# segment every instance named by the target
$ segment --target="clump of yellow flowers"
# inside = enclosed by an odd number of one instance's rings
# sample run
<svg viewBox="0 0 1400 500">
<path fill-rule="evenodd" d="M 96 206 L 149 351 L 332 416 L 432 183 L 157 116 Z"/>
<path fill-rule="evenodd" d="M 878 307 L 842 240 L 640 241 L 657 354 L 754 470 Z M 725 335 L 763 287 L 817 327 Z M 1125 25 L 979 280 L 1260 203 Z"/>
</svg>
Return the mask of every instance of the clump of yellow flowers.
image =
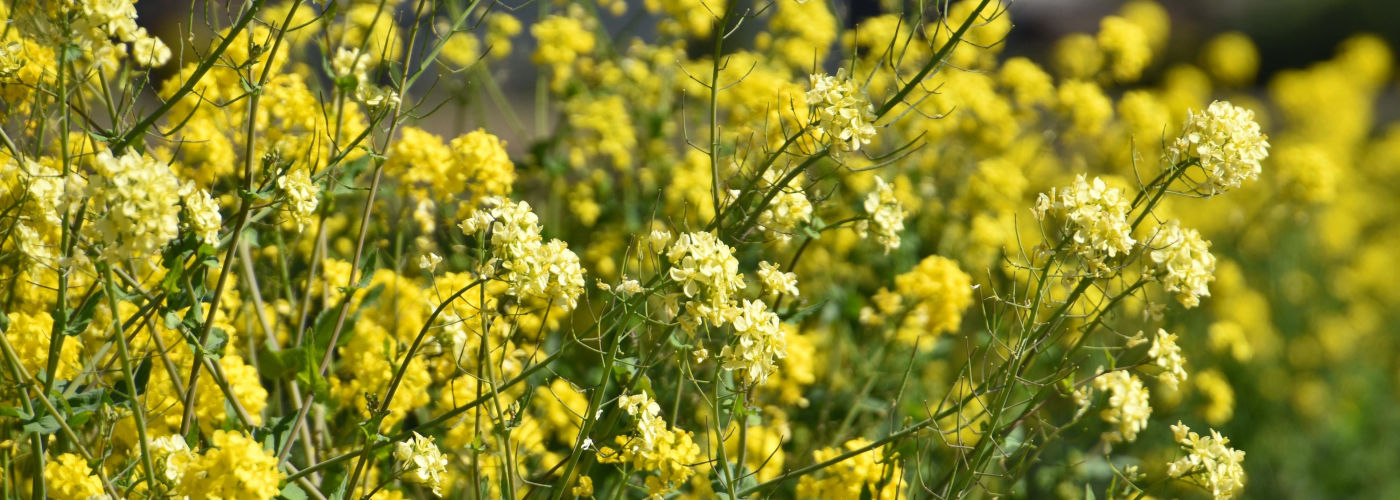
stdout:
<svg viewBox="0 0 1400 500">
<path fill-rule="evenodd" d="M 1335 440 L 1364 435 L 1348 425 L 1387 428 L 1385 397 L 1348 397 L 1395 378 L 1393 326 L 1400 301 L 1387 272 L 1396 266 L 1400 127 L 1377 127 L 1375 101 L 1390 89 L 1392 52 L 1378 37 L 1353 36 L 1328 61 L 1270 74 L 1248 34 L 1225 31 L 1196 48 L 1171 39 L 1172 12 L 1152 0 L 1135 0 L 1057 41 L 1043 62 L 1008 39 L 1019 11 L 1003 0 L 956 0 L 945 5 L 887 2 L 860 16 L 840 2 L 777 0 L 760 8 L 736 0 L 542 1 L 528 17 L 504 2 L 254 0 L 187 17 L 195 26 L 149 26 L 133 0 L 0 3 L 0 421 L 0 498 L 806 498 L 1275 496 L 1324 484 L 1368 489 L 1371 483 L 1320 482 L 1299 459 L 1333 447 L 1275 439 L 1303 427 Z M 1195 418 L 1212 426 L 1205 437 L 1179 423 Z"/>
</svg>

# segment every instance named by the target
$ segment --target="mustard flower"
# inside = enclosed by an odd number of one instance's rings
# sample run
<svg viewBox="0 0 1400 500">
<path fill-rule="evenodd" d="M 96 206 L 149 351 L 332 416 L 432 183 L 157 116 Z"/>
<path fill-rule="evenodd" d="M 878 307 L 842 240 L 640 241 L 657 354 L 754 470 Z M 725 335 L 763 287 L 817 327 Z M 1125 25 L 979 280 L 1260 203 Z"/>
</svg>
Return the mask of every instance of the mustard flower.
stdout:
<svg viewBox="0 0 1400 500">
<path fill-rule="evenodd" d="M 1167 291 L 1176 293 L 1177 300 L 1187 308 L 1196 307 L 1199 303 L 1199 298 L 1210 295 L 1208 283 L 1214 280 L 1216 258 L 1209 252 L 1210 242 L 1203 240 L 1196 229 L 1182 229 L 1177 221 L 1172 220 L 1158 231 L 1148 245 L 1153 248 L 1149 255 L 1156 268 L 1156 273 Z"/>
<path fill-rule="evenodd" d="M 1254 118 L 1254 112 L 1225 101 L 1214 101 L 1202 112 L 1189 111 L 1180 135 L 1167 145 L 1167 158 L 1170 163 L 1196 162 L 1207 174 L 1202 187 L 1209 195 L 1240 187 L 1244 182 L 1257 178 L 1261 171 L 1260 162 L 1268 156 L 1269 143 Z"/>
<path fill-rule="evenodd" d="M 1083 174 L 1079 174 L 1071 186 L 1051 190 L 1038 196 L 1035 212 L 1037 218 L 1043 220 L 1048 213 L 1062 217 L 1072 242 L 1069 248 L 1083 259 L 1089 271 L 1095 275 L 1107 270 L 1105 261 L 1122 253 L 1128 253 L 1137 242 L 1130 234 L 1130 225 L 1126 217 L 1130 206 L 1121 189 L 1108 187 L 1099 176 L 1089 182 Z"/>
<path fill-rule="evenodd" d="M 276 456 L 267 451 L 255 440 L 243 433 L 219 430 L 213 433 L 210 442 L 213 446 L 190 464 L 178 491 L 182 494 L 205 498 L 236 498 L 240 499 L 269 498 L 276 496 L 280 489 L 279 484 L 284 476 L 278 469 Z"/>
<path fill-rule="evenodd" d="M 797 278 L 795 273 L 787 272 L 782 272 L 778 266 L 768 261 L 761 261 L 759 265 L 758 275 L 765 291 L 771 294 L 778 295 L 785 295 L 795 297 L 800 295 L 797 285 Z"/>
<path fill-rule="evenodd" d="M 674 490 L 695 474 L 692 465 L 703 461 L 703 452 L 694 441 L 690 432 L 670 427 L 660 415 L 659 405 L 646 394 L 619 397 L 619 406 L 636 421 L 636 436 L 618 436 L 615 442 L 623 448 L 619 451 L 608 447 L 601 447 L 598 453 L 599 461 L 605 463 L 627 463 L 636 470 L 657 473 L 647 477 L 644 481 L 648 494 L 655 498 L 660 498 L 666 493 Z"/>
<path fill-rule="evenodd" d="M 1188 481 L 1210 491 L 1215 499 L 1224 500 L 1232 498 L 1242 491 L 1245 483 L 1245 473 L 1242 466 L 1245 452 L 1229 447 L 1229 439 L 1212 429 L 1210 436 L 1203 436 L 1191 431 L 1189 427 L 1179 422 L 1171 427 L 1176 442 L 1180 444 L 1183 456 L 1168 464 L 1168 474 L 1174 478 L 1183 478 Z"/>
<path fill-rule="evenodd" d="M 158 253 L 166 243 L 179 235 L 179 201 L 180 185 L 168 165 L 136 152 L 129 152 L 117 157 L 104 151 L 96 155 L 94 165 L 95 175 L 89 180 L 88 193 L 92 200 L 90 204 L 100 215 L 85 227 L 106 245 L 103 258 L 112 260 L 139 259 Z"/>
<path fill-rule="evenodd" d="M 864 238 L 872 228 L 875 240 L 883 247 L 887 255 L 891 250 L 899 248 L 906 215 L 903 205 L 895 195 L 892 185 L 886 183 L 883 179 L 876 177 L 876 190 L 867 195 L 863 206 L 870 219 L 860 221 L 856 227 L 859 235 Z"/>
<path fill-rule="evenodd" d="M 314 184 L 306 168 L 294 168 L 277 179 L 277 184 L 283 195 L 284 205 L 292 220 L 297 223 L 298 227 L 302 227 L 309 221 L 319 204 L 320 188 Z"/>
<path fill-rule="evenodd" d="M 44 478 L 48 487 L 48 496 L 56 500 L 93 500 L 97 499 L 106 500 L 111 498 L 106 493 L 100 480 L 80 456 L 70 453 L 65 453 L 46 463 L 44 469 Z"/>
<path fill-rule="evenodd" d="M 1139 378 L 1123 370 L 1117 370 L 1096 376 L 1093 381 L 1094 389 L 1109 392 L 1108 407 L 1101 412 L 1101 418 L 1106 422 L 1115 426 L 1111 431 L 1105 432 L 1103 437 L 1109 442 L 1131 442 L 1135 440 L 1139 432 L 1145 428 L 1151 413 L 1149 393 Z"/>
<path fill-rule="evenodd" d="M 738 262 L 733 253 L 733 249 L 719 240 L 714 234 L 705 232 L 683 233 L 672 242 L 666 254 L 668 260 L 672 265 L 669 274 L 670 278 L 680 284 L 682 292 L 689 300 L 687 304 L 687 324 L 693 327 L 700 320 L 708 321 L 712 326 L 721 326 L 726 320 L 734 294 L 746 287 L 742 276 L 738 271 Z"/>
<path fill-rule="evenodd" d="M 1147 34 L 1142 28 L 1126 19 L 1118 16 L 1109 16 L 1102 19 L 1096 41 L 1110 60 L 1109 68 L 1114 79 L 1121 82 L 1129 82 L 1137 80 L 1141 75 L 1142 71 L 1151 61 L 1152 53 Z"/>
<path fill-rule="evenodd" d="M 426 438 L 415 432 L 410 439 L 396 443 L 393 455 L 397 462 L 396 469 L 405 475 L 401 476 L 408 481 L 426 486 L 437 496 L 441 497 L 448 461 L 445 456 L 441 453 L 431 437 Z"/>
<path fill-rule="evenodd" d="M 537 217 L 526 202 L 513 203 L 501 197 L 489 197 L 483 201 L 483 208 L 476 210 L 459 224 L 462 232 L 468 235 L 489 235 L 488 243 L 492 251 L 492 262 L 499 262 L 505 273 L 502 277 L 509 285 L 509 293 L 521 297 L 535 297 L 549 301 L 571 310 L 577 306 L 577 299 L 584 289 L 584 272 L 575 253 L 563 241 L 555 240 L 543 243 Z"/>
<path fill-rule="evenodd" d="M 819 120 L 815 131 L 831 140 L 838 141 L 833 149 L 834 153 L 858 150 L 862 145 L 867 144 L 875 137 L 876 131 L 872 123 L 875 119 L 874 109 L 864 91 L 856 87 L 843 67 L 834 77 L 824 73 L 810 75 L 811 88 L 806 95 L 807 105 L 813 108 Z"/>
<path fill-rule="evenodd" d="M 774 238 L 781 242 L 789 241 L 792 233 L 802 225 L 810 221 L 813 210 L 811 202 L 800 188 L 792 186 L 796 178 L 788 185 L 780 187 L 778 192 L 771 202 L 759 215 L 758 224 L 770 231 Z M 773 189 L 781 178 L 776 170 L 770 169 L 764 174 L 764 182 L 768 189 Z"/>
<path fill-rule="evenodd" d="M 1162 382 L 1173 389 L 1177 388 L 1179 383 L 1188 379 L 1188 374 L 1185 368 L 1186 360 L 1182 354 L 1182 350 L 1176 341 L 1177 335 L 1171 334 L 1160 328 L 1154 338 L 1153 346 L 1148 350 L 1148 355 L 1158 367 L 1164 371 L 1158 377 Z"/>
<path fill-rule="evenodd" d="M 191 184 L 186 184 L 182 196 L 187 217 L 185 227 L 199 236 L 204 243 L 211 245 L 218 245 L 218 233 L 222 224 L 222 218 L 217 201 L 213 199 L 207 190 L 195 187 Z"/>
<path fill-rule="evenodd" d="M 776 360 L 786 357 L 786 336 L 780 325 L 780 321 L 776 314 L 768 310 L 762 301 L 744 300 L 731 322 L 737 338 L 730 344 L 724 347 L 720 355 L 726 369 L 737 371 L 741 380 L 748 384 L 763 384 L 776 369 Z"/>
</svg>

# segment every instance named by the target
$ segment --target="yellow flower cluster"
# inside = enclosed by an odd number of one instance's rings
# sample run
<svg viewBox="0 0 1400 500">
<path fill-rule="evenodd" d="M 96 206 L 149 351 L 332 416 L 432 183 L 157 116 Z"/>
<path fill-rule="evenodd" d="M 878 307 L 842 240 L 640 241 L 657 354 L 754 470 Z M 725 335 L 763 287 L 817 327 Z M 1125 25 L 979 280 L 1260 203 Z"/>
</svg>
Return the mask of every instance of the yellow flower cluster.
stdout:
<svg viewBox="0 0 1400 500">
<path fill-rule="evenodd" d="M 1052 188 L 1048 194 L 1042 193 L 1038 196 L 1035 208 L 1036 218 L 1043 220 L 1048 214 L 1063 218 L 1068 237 L 1066 247 L 1079 256 L 1090 275 L 1107 271 L 1106 261 L 1121 254 L 1127 254 L 1136 243 L 1127 218 L 1130 204 L 1120 188 L 1110 188 L 1102 178 L 1096 177 L 1090 182 L 1084 174 L 1079 174 L 1072 185 L 1061 188 Z"/>
<path fill-rule="evenodd" d="M 210 438 L 211 448 L 192 461 L 183 474 L 183 480 L 175 491 L 193 498 L 224 499 L 244 499 L 249 500 L 270 498 L 278 494 L 284 474 L 279 470 L 277 457 L 262 448 L 260 443 L 243 433 L 218 430 Z"/>
<path fill-rule="evenodd" d="M 1261 170 L 1260 162 L 1268 156 L 1269 143 L 1255 120 L 1253 111 L 1222 101 L 1214 101 L 1202 112 L 1189 111 L 1181 133 L 1167 148 L 1168 161 L 1173 164 L 1193 161 L 1207 174 L 1202 186 L 1208 195 L 1240 187 L 1244 182 L 1257 178 Z"/>
<path fill-rule="evenodd" d="M 1148 355 L 1158 367 L 1163 370 L 1159 377 L 1162 382 L 1174 390 L 1184 381 L 1188 379 L 1188 373 L 1185 368 L 1186 361 L 1182 353 L 1182 349 L 1177 343 L 1177 336 L 1159 328 L 1153 340 L 1152 347 L 1148 350 Z"/>
<path fill-rule="evenodd" d="M 783 272 L 777 265 L 763 260 L 759 265 L 757 273 L 763 288 L 767 293 L 777 295 L 784 295 L 792 297 L 796 297 L 800 295 L 797 285 L 797 278 L 795 273 Z"/>
<path fill-rule="evenodd" d="M 897 499 L 904 484 L 904 469 L 898 462 L 898 455 L 887 449 L 876 447 L 843 460 L 815 475 L 802 476 L 798 484 L 796 494 L 799 499 L 857 500 L 864 498 L 887 499 Z M 842 446 L 819 449 L 813 452 L 813 461 L 823 462 L 868 446 L 872 443 L 862 437 L 845 442 Z"/>
<path fill-rule="evenodd" d="M 857 88 L 854 82 L 843 68 L 834 76 L 827 74 L 811 74 L 810 79 L 810 88 L 806 95 L 806 104 L 815 110 L 814 116 L 818 121 L 814 129 L 826 142 L 835 142 L 832 149 L 833 153 L 855 151 L 872 140 L 876 133 L 873 123 L 875 119 L 874 110 L 863 90 Z"/>
<path fill-rule="evenodd" d="M 941 256 L 933 255 L 922 260 L 912 269 L 895 277 L 895 287 L 893 291 L 882 288 L 875 296 L 875 307 L 862 312 L 862 320 L 867 323 L 883 323 L 887 318 L 899 320 L 897 324 L 888 325 L 895 328 L 895 338 L 906 345 L 915 345 L 922 349 L 929 349 L 934 345 L 939 335 L 960 329 L 963 311 L 971 305 L 973 289 L 970 276 L 961 270 L 956 262 Z"/>
<path fill-rule="evenodd" d="M 763 384 L 776 369 L 776 360 L 787 357 L 785 333 L 776 314 L 768 310 L 764 302 L 745 300 L 736 309 L 731 320 L 736 338 L 733 343 L 724 347 L 720 355 L 723 360 L 725 368 L 737 371 L 743 383 L 753 385 Z"/>
<path fill-rule="evenodd" d="M 311 216 L 319 205 L 320 201 L 320 189 L 312 180 L 307 170 L 298 168 L 292 170 L 277 180 L 278 186 L 282 192 L 285 207 L 291 220 L 301 227 L 310 221 Z"/>
<path fill-rule="evenodd" d="M 222 216 L 219 211 L 218 202 L 205 190 L 196 187 L 192 184 L 186 184 L 183 188 L 182 198 L 186 216 L 186 222 L 183 227 L 187 230 L 195 234 L 206 244 L 215 245 L 218 241 L 218 233 L 222 226 Z"/>
<path fill-rule="evenodd" d="M 900 248 L 901 240 L 901 234 L 904 229 L 904 220 L 907 215 L 902 202 L 896 196 L 892 186 L 876 176 L 876 189 L 866 196 L 863 206 L 868 217 L 860 221 L 857 226 L 857 231 L 863 239 L 868 234 L 872 232 L 876 242 L 882 246 L 887 255 L 891 250 Z"/>
<path fill-rule="evenodd" d="M 164 245 L 178 235 L 181 190 L 177 180 L 166 164 L 138 153 L 130 152 L 117 156 L 105 151 L 97 154 L 92 164 L 97 175 L 89 180 L 88 191 L 91 206 L 99 208 L 101 215 L 88 224 L 88 230 L 95 240 L 103 242 L 106 246 L 103 258 L 109 260 L 142 259 L 158 253 Z"/>
<path fill-rule="evenodd" d="M 539 43 L 531 60 L 536 64 L 550 68 L 553 72 L 551 83 L 552 88 L 559 90 L 564 88 L 575 74 L 574 62 L 582 56 L 593 52 L 596 41 L 593 31 L 581 20 L 573 16 L 552 15 L 534 24 L 529 30 Z"/>
<path fill-rule="evenodd" d="M 1180 478 L 1209 490 L 1216 500 L 1227 500 L 1236 496 L 1244 487 L 1245 475 L 1242 465 L 1245 452 L 1229 447 L 1229 439 L 1212 429 L 1210 436 L 1201 436 L 1182 423 L 1171 426 L 1176 441 L 1184 454 L 1181 458 L 1168 464 L 1168 473 L 1171 477 Z"/>
<path fill-rule="evenodd" d="M 795 183 L 799 182 L 795 179 L 785 186 L 776 186 L 781 179 L 778 172 L 770 169 L 764 173 L 764 183 L 767 189 L 779 189 L 772 201 L 759 215 L 758 224 L 769 231 L 777 241 L 787 242 L 798 228 L 812 219 L 813 207 L 805 192 Z"/>
<path fill-rule="evenodd" d="M 1146 245 L 1152 249 L 1149 255 L 1156 266 L 1156 272 L 1165 290 L 1175 293 L 1178 301 L 1186 308 L 1196 307 L 1200 301 L 1200 297 L 1210 296 L 1208 284 L 1213 281 L 1216 263 L 1215 257 L 1209 252 L 1210 242 L 1204 240 L 1196 229 L 1183 229 L 1178 221 L 1172 220 L 1161 227 Z"/>
<path fill-rule="evenodd" d="M 1135 441 L 1138 435 L 1146 426 L 1152 411 L 1150 404 L 1149 392 L 1138 377 L 1124 370 L 1116 370 L 1096 376 L 1093 380 L 1093 386 L 1096 390 L 1109 392 L 1107 407 L 1099 414 L 1104 421 L 1114 426 L 1113 430 L 1104 433 L 1103 438 L 1110 443 Z"/>
<path fill-rule="evenodd" d="M 703 321 L 716 328 L 725 324 L 731 315 L 735 294 L 746 287 L 742 276 L 738 271 L 738 263 L 733 254 L 733 249 L 719 240 L 714 234 L 706 232 L 682 233 L 667 249 L 666 256 L 672 265 L 668 277 L 680 284 L 682 292 L 688 300 L 685 304 L 685 314 L 682 318 L 682 324 L 693 331 Z"/>
<path fill-rule="evenodd" d="M 65 453 L 46 463 L 44 469 L 44 479 L 49 487 L 46 495 L 55 500 L 110 500 L 110 496 L 106 492 L 99 478 L 93 472 L 85 460 L 76 454 Z"/>
<path fill-rule="evenodd" d="M 398 462 L 397 470 L 409 481 L 427 486 L 436 495 L 441 497 L 443 493 L 444 478 L 447 472 L 448 459 L 440 452 L 432 437 L 426 438 L 414 432 L 412 437 L 408 440 L 395 443 L 394 457 Z"/>
<path fill-rule="evenodd" d="M 538 219 L 526 202 L 513 203 L 498 197 L 491 197 L 483 201 L 484 208 L 475 211 L 460 223 L 463 234 L 486 238 L 493 252 L 493 258 L 505 272 L 501 277 L 509 284 L 511 294 L 524 298 L 539 298 L 564 307 L 567 311 L 577 306 L 577 300 L 584 288 L 583 271 L 576 254 L 569 250 L 564 242 L 558 240 L 542 241 Z"/>
<path fill-rule="evenodd" d="M 648 494 L 653 498 L 659 498 L 683 484 L 695 473 L 692 465 L 702 461 L 703 454 L 701 448 L 693 440 L 690 432 L 668 427 L 667 423 L 660 415 L 659 406 L 646 393 L 619 397 L 618 406 L 636 421 L 635 436 L 617 436 L 616 441 L 621 450 L 603 447 L 598 450 L 599 461 L 605 463 L 626 463 L 637 470 L 655 473 L 646 477 L 645 482 Z"/>
</svg>

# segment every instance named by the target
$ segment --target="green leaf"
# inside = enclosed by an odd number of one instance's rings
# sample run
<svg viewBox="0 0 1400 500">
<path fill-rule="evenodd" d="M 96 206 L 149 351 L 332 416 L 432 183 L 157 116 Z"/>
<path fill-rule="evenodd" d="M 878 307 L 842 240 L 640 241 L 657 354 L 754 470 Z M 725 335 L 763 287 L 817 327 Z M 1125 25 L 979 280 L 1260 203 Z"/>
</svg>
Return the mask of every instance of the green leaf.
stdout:
<svg viewBox="0 0 1400 500">
<path fill-rule="evenodd" d="M 22 420 L 26 420 L 32 418 L 32 416 L 21 408 L 8 406 L 0 406 L 0 417 L 7 417 Z"/>
<path fill-rule="evenodd" d="M 287 500 L 306 500 L 308 497 L 304 491 L 294 483 L 289 482 L 281 491 L 277 498 Z"/>
<path fill-rule="evenodd" d="M 90 324 L 96 309 L 97 304 L 101 302 L 100 298 L 104 295 L 103 291 L 99 289 L 88 298 L 77 310 L 67 310 L 68 317 L 63 334 L 70 337 L 78 335 L 85 331 Z"/>
<path fill-rule="evenodd" d="M 80 60 L 83 56 L 84 52 L 80 46 L 71 43 L 63 45 L 62 60 L 66 63 Z"/>
<path fill-rule="evenodd" d="M 379 253 L 377 249 L 373 249 L 366 257 L 361 264 L 359 271 L 359 279 L 356 286 L 361 289 L 365 288 L 369 283 L 377 267 Z"/>
<path fill-rule="evenodd" d="M 31 432 L 46 435 L 56 433 L 61 427 L 56 417 L 50 414 L 46 414 L 37 419 L 26 422 L 23 426 L 23 431 L 27 433 Z"/>
<path fill-rule="evenodd" d="M 266 425 L 255 429 L 254 434 L 263 445 L 263 448 L 274 451 L 278 451 L 288 442 L 296 416 L 294 413 L 273 420 Z"/>
<path fill-rule="evenodd" d="M 209 330 L 209 335 L 204 347 L 206 352 L 206 356 L 213 359 L 217 359 L 221 358 L 228 343 L 228 333 L 219 328 L 214 327 Z"/>
<path fill-rule="evenodd" d="M 293 379 L 298 372 L 305 354 L 305 348 L 301 347 L 273 351 L 267 347 L 259 348 L 259 360 L 258 371 L 262 377 L 272 380 Z"/>
</svg>

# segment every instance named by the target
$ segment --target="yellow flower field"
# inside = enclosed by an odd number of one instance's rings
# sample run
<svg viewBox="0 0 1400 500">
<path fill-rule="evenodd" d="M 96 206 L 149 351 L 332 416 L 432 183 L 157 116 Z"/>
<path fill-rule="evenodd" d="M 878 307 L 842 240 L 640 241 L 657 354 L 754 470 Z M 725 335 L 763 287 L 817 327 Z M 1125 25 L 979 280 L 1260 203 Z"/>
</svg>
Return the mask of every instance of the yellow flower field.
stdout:
<svg viewBox="0 0 1400 500">
<path fill-rule="evenodd" d="M 757 499 L 1394 497 L 1400 366 L 1395 268 L 1400 267 L 1400 127 L 1382 122 L 1396 89 L 1391 47 L 1379 35 L 1352 33 L 1325 59 L 1292 69 L 1260 71 L 1266 53 L 1243 31 L 1172 30 L 1174 11 L 1151 0 L 1134 0 L 1043 47 L 1016 45 L 1020 1 L 850 2 L 815 0 L 541 0 L 523 5 L 495 0 L 268 0 L 140 4 L 133 0 L 20 0 L 0 3 L 0 463 L 0 498 L 376 499 L 425 498 Z"/>
</svg>

